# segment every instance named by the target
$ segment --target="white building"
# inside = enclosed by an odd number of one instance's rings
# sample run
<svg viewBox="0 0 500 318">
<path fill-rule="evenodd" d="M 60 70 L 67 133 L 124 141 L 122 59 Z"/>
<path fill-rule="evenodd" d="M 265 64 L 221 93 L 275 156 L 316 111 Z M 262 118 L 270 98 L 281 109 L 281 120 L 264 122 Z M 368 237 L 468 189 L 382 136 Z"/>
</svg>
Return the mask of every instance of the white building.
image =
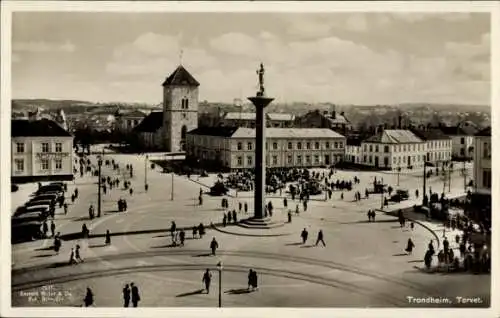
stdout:
<svg viewBox="0 0 500 318">
<path fill-rule="evenodd" d="M 491 127 L 482 130 L 475 135 L 474 142 L 474 184 L 475 192 L 479 194 L 487 195 L 491 196 L 491 190 L 492 176 L 491 171 L 492 167 L 491 162 L 492 149 L 491 134 Z"/>
<path fill-rule="evenodd" d="M 222 118 L 220 124 L 227 127 L 236 127 L 255 128 L 256 118 L 256 112 L 227 112 Z M 266 127 L 283 128 L 287 128 L 292 127 L 295 119 L 295 115 L 291 114 L 283 113 L 266 113 Z"/>
<path fill-rule="evenodd" d="M 345 161 L 351 163 L 355 164 L 359 164 L 361 163 L 362 155 L 361 139 L 356 139 L 348 138 L 346 141 Z"/>
<path fill-rule="evenodd" d="M 73 180 L 73 137 L 57 123 L 48 119 L 34 120 L 20 120 L 11 120 L 11 179 L 12 183 L 21 183 L 38 181 L 59 180 Z"/>
<path fill-rule="evenodd" d="M 141 111 L 136 110 L 125 112 L 118 110 L 115 114 L 115 119 L 114 124 L 117 131 L 124 133 L 128 133 L 132 131 L 147 115 Z"/>
<path fill-rule="evenodd" d="M 452 157 L 452 139 L 441 131 L 440 129 L 432 128 L 422 128 L 420 129 L 410 129 L 414 134 L 425 142 L 426 146 L 426 160 L 436 166 L 442 165 L 445 163 L 450 161 Z"/>
<path fill-rule="evenodd" d="M 266 167 L 308 167 L 329 166 L 343 160 L 345 152 L 345 137 L 329 129 L 275 128 L 267 128 L 266 133 Z M 201 127 L 187 133 L 187 158 L 197 158 L 202 161 L 211 162 L 223 168 L 236 169 L 246 169 L 253 168 L 255 163 L 255 130 L 248 128 L 218 127 Z"/>
<path fill-rule="evenodd" d="M 474 154 L 474 136 L 477 132 L 477 129 L 473 126 L 462 124 L 464 125 L 460 125 L 452 127 L 440 127 L 441 131 L 452 139 L 452 158 L 462 160 L 469 160 L 473 158 Z"/>
<path fill-rule="evenodd" d="M 423 167 L 426 157 L 426 143 L 409 130 L 384 130 L 377 133 L 373 136 L 361 142 L 361 158 L 360 163 L 364 165 L 394 170 L 398 168 L 405 169 L 413 169 Z"/>
</svg>

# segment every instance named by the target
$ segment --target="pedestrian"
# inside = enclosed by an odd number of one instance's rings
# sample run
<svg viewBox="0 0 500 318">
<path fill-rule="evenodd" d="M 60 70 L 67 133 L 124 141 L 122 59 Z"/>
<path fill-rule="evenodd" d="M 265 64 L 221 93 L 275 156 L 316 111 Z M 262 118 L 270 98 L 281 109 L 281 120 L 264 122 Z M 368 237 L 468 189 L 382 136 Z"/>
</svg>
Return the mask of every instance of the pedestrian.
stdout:
<svg viewBox="0 0 500 318">
<path fill-rule="evenodd" d="M 226 227 L 227 223 L 227 216 L 225 212 L 223 215 L 223 226 Z"/>
<path fill-rule="evenodd" d="M 203 239 L 203 235 L 205 234 L 205 229 L 203 224 L 201 222 L 198 227 L 198 232 L 201 240 L 202 237 Z"/>
<path fill-rule="evenodd" d="M 130 188 L 129 191 L 129 192 L 132 197 L 133 193 L 133 188 Z"/>
<path fill-rule="evenodd" d="M 44 237 L 47 237 L 48 229 L 47 221 L 45 220 L 42 225 L 42 229 Z"/>
<path fill-rule="evenodd" d="M 407 246 L 405 250 L 410 256 L 412 253 L 412 251 L 415 246 L 410 237 L 407 242 Z"/>
<path fill-rule="evenodd" d="M 288 214 L 288 223 L 291 223 L 292 221 L 292 214 L 290 210 L 289 209 L 287 216 Z"/>
<path fill-rule="evenodd" d="M 67 215 L 68 209 L 68 204 L 66 203 L 64 203 L 64 214 Z"/>
<path fill-rule="evenodd" d="M 171 235 L 171 237 L 173 241 L 175 240 L 176 226 L 176 224 L 174 220 L 173 222 L 172 220 L 170 229 Z"/>
<path fill-rule="evenodd" d="M 256 271 L 252 271 L 251 279 L 252 287 L 253 290 L 258 290 L 258 279 Z"/>
<path fill-rule="evenodd" d="M 86 296 L 85 294 L 84 303 L 85 307 L 89 307 L 93 305 L 94 303 L 94 296 L 92 290 L 88 287 L 87 286 Z"/>
<path fill-rule="evenodd" d="M 322 243 L 325 248 L 326 246 L 326 245 L 323 238 L 323 234 L 322 230 L 319 230 L 316 243 L 315 246 L 317 246 L 320 241 Z"/>
<path fill-rule="evenodd" d="M 75 188 L 74 192 L 75 196 L 75 199 L 78 198 L 79 191 L 78 193 L 78 188 Z"/>
<path fill-rule="evenodd" d="M 372 222 L 375 222 L 376 213 L 375 210 L 372 210 Z"/>
<path fill-rule="evenodd" d="M 179 234 L 180 242 L 180 246 L 184 246 L 185 237 L 185 233 L 184 230 L 181 230 Z"/>
<path fill-rule="evenodd" d="M 192 237 L 194 240 L 197 236 L 198 229 L 197 226 L 193 226 L 192 229 Z"/>
<path fill-rule="evenodd" d="M 59 237 L 56 237 L 54 240 L 54 252 L 55 250 L 56 254 L 58 254 L 61 246 L 61 241 Z"/>
<path fill-rule="evenodd" d="M 342 201 L 344 198 L 344 194 L 345 193 L 341 192 L 341 196 L 340 197 Z"/>
<path fill-rule="evenodd" d="M 134 307 L 138 307 L 138 303 L 140 300 L 140 296 L 138 287 L 132 282 L 130 285 L 131 287 L 131 298 L 133 306 Z"/>
<path fill-rule="evenodd" d="M 204 283 L 205 287 L 206 293 L 209 294 L 211 279 L 212 276 L 209 270 L 210 269 L 206 269 L 205 273 L 203 274 L 202 283 Z"/>
<path fill-rule="evenodd" d="M 246 215 L 248 211 L 248 205 L 246 201 L 244 204 L 244 209 Z"/>
<path fill-rule="evenodd" d="M 228 211 L 227 215 L 228 223 L 231 223 L 232 221 L 232 215 L 231 211 Z"/>
<path fill-rule="evenodd" d="M 237 223 L 237 215 L 236 210 L 233 210 L 232 215 L 233 213 L 233 222 L 236 223 Z"/>
<path fill-rule="evenodd" d="M 51 226 L 50 224 L 51 230 L 51 236 L 54 237 L 55 235 L 55 231 L 56 227 L 54 221 L 55 220 L 51 220 Z"/>
<path fill-rule="evenodd" d="M 201 194 L 199 197 L 199 204 L 200 206 L 203 205 L 203 198 Z"/>
<path fill-rule="evenodd" d="M 75 258 L 75 253 L 74 248 L 71 248 L 70 256 L 69 261 L 69 265 L 77 264 L 77 262 Z"/>
<path fill-rule="evenodd" d="M 75 260 L 79 262 L 83 262 L 83 259 L 81 258 L 80 251 L 80 245 L 77 244 L 75 250 Z"/>
<path fill-rule="evenodd" d="M 250 290 L 253 290 L 253 271 L 254 270 L 250 269 L 248 275 L 248 288 L 246 289 Z"/>
<path fill-rule="evenodd" d="M 308 233 L 305 227 L 301 233 L 302 243 L 303 244 L 305 244 L 307 240 L 308 237 Z"/>
<path fill-rule="evenodd" d="M 287 207 L 287 200 L 286 196 L 283 200 L 283 204 L 286 209 Z"/>
<path fill-rule="evenodd" d="M 71 198 L 72 203 L 74 203 L 75 199 L 75 195 L 73 194 L 72 193 Z"/>
<path fill-rule="evenodd" d="M 240 214 L 242 211 L 242 203 L 240 202 L 238 202 L 239 212 Z"/>
<path fill-rule="evenodd" d="M 129 307 L 130 300 L 131 296 L 131 291 L 129 285 L 130 284 L 126 284 L 124 288 L 123 289 L 123 293 L 124 307 Z"/>
<path fill-rule="evenodd" d="M 368 210 L 367 214 L 368 218 L 368 221 L 371 222 L 371 218 L 372 214 L 371 215 L 371 210 Z"/>
<path fill-rule="evenodd" d="M 105 239 L 105 245 L 110 245 L 111 243 L 111 237 L 109 229 L 106 230 Z"/>
<path fill-rule="evenodd" d="M 88 238 L 89 234 L 89 231 L 86 224 L 84 223 L 82 226 L 82 237 L 84 238 Z"/>
<path fill-rule="evenodd" d="M 433 244 L 433 243 L 432 239 L 428 245 L 428 249 L 432 252 L 431 253 L 433 256 L 435 252 Z"/>
<path fill-rule="evenodd" d="M 427 269 L 429 270 L 431 266 L 432 258 L 433 251 L 429 250 L 427 250 L 424 257 L 424 262 Z"/>
<path fill-rule="evenodd" d="M 413 231 L 414 229 L 414 222 L 411 222 L 410 225 L 411 230 Z"/>
<path fill-rule="evenodd" d="M 148 192 L 149 185 L 147 184 L 145 184 L 145 191 Z"/>
<path fill-rule="evenodd" d="M 214 236 L 210 244 L 211 254 L 215 256 L 216 254 L 216 250 L 219 246 L 217 241 L 216 240 Z"/>
<path fill-rule="evenodd" d="M 295 212 L 298 216 L 299 212 L 299 207 L 297 203 L 296 206 Z"/>
</svg>

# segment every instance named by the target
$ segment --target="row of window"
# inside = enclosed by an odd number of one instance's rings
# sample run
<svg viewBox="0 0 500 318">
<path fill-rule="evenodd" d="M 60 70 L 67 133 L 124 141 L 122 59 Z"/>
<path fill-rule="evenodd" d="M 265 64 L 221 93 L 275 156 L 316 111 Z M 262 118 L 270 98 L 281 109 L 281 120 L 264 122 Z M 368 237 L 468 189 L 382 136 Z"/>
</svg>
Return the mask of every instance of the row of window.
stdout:
<svg viewBox="0 0 500 318">
<path fill-rule="evenodd" d="M 393 164 L 412 164 L 425 161 L 425 155 L 420 156 L 416 155 L 411 156 L 393 157 Z M 363 162 L 367 162 L 371 164 L 374 162 L 378 165 L 378 157 L 376 156 L 368 155 L 364 155 L 363 158 Z M 384 164 L 386 167 L 389 163 L 389 157 L 384 157 Z"/>
<path fill-rule="evenodd" d="M 330 150 L 330 146 L 333 144 L 333 149 L 336 149 L 343 148 L 343 142 L 337 142 L 331 143 L 327 141 L 326 143 L 325 141 L 325 148 Z M 296 144 L 296 148 L 294 149 L 300 150 L 302 150 L 302 146 L 303 146 L 301 142 L 297 142 Z M 247 150 L 252 150 L 253 148 L 253 143 L 248 141 L 247 146 Z M 278 144 L 279 143 L 275 142 L 271 145 L 273 150 L 278 150 Z M 311 142 L 306 142 L 305 144 L 305 148 L 303 148 L 308 150 L 311 149 Z M 238 142 L 237 147 L 238 150 L 243 150 L 243 144 L 242 142 Z M 288 142 L 287 147 L 287 149 L 291 150 L 295 148 L 293 148 L 293 144 L 292 142 Z M 314 149 L 320 149 L 320 142 L 315 142 L 314 145 Z M 268 143 L 266 142 L 265 146 L 267 150 L 268 148 Z"/>
<path fill-rule="evenodd" d="M 16 171 L 19 172 L 23 172 L 25 169 L 25 164 L 24 159 L 14 159 L 15 163 Z M 42 159 L 40 162 L 40 166 L 41 170 L 49 170 L 49 160 L 47 159 Z M 55 169 L 57 170 L 61 170 L 62 168 L 62 159 L 55 159 Z"/>
<path fill-rule="evenodd" d="M 299 165 L 303 164 L 303 157 L 299 154 L 296 159 L 296 164 Z M 242 167 L 243 163 L 243 157 L 238 155 L 237 160 L 237 165 Z M 274 155 L 273 157 L 272 155 L 272 165 L 277 165 L 278 163 L 278 156 Z M 253 157 L 251 156 L 247 156 L 247 165 L 251 166 L 252 164 L 253 166 Z M 291 165 L 294 164 L 292 155 L 288 155 L 287 158 L 287 163 Z M 311 164 L 311 156 L 306 154 L 305 159 L 305 163 L 307 164 Z M 319 155 L 314 155 L 314 163 L 319 165 L 320 161 Z"/>
<path fill-rule="evenodd" d="M 16 143 L 16 152 L 19 153 L 24 153 L 25 151 L 25 144 L 23 143 Z M 50 144 L 48 143 L 42 143 L 42 151 L 43 153 L 47 153 L 50 152 Z M 61 153 L 62 151 L 62 143 L 56 143 L 55 146 L 55 152 L 57 153 Z"/>
</svg>

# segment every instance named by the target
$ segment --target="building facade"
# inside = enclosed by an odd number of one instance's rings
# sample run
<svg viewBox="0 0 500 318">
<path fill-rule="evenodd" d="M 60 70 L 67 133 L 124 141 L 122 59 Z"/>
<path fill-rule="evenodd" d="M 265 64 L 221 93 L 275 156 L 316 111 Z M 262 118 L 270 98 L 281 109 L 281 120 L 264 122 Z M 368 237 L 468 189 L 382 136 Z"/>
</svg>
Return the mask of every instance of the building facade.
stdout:
<svg viewBox="0 0 500 318">
<path fill-rule="evenodd" d="M 474 136 L 477 132 L 477 130 L 474 126 L 458 125 L 460 126 L 444 127 L 440 128 L 442 132 L 450 137 L 452 141 L 452 158 L 455 160 L 471 160 L 474 155 Z"/>
<path fill-rule="evenodd" d="M 334 130 L 338 132 L 346 132 L 352 129 L 352 125 L 348 119 L 345 116 L 344 112 L 337 113 L 334 109 L 330 112 L 326 111 L 315 110 L 307 113 L 300 117 L 295 120 L 296 127 L 307 128 L 329 128 Z"/>
<path fill-rule="evenodd" d="M 414 134 L 425 142 L 426 146 L 426 160 L 436 166 L 443 165 L 447 162 L 451 161 L 452 157 L 452 139 L 448 136 L 443 133 L 440 129 L 432 128 L 423 128 L 418 129 L 410 129 Z"/>
<path fill-rule="evenodd" d="M 139 144 L 142 148 L 154 150 L 161 150 L 164 145 L 162 126 L 163 120 L 163 111 L 153 111 L 147 116 L 143 119 L 139 125 L 134 128 L 134 133 L 137 135 Z"/>
<path fill-rule="evenodd" d="M 332 165 L 343 160 L 345 152 L 345 137 L 329 129 L 267 128 L 266 133 L 266 167 L 315 167 Z M 188 133 L 187 144 L 188 142 L 187 157 L 198 158 L 205 161 L 213 162 L 219 166 L 233 170 L 255 168 L 255 130 L 248 128 L 238 128 L 230 127 L 214 128 L 209 127 L 196 129 Z"/>
<path fill-rule="evenodd" d="M 179 152 L 185 150 L 186 138 L 186 133 L 198 127 L 199 91 L 199 84 L 189 72 L 181 65 L 163 82 L 163 118 L 162 133 L 164 137 L 164 148 L 170 152 Z"/>
<path fill-rule="evenodd" d="M 256 118 L 256 113 L 252 112 L 226 112 L 222 117 L 220 124 L 221 126 L 230 127 L 236 127 L 255 128 Z M 276 128 L 290 128 L 294 125 L 295 115 L 284 113 L 266 113 L 266 126 Z"/>
<path fill-rule="evenodd" d="M 359 164 L 361 163 L 362 153 L 361 140 L 357 139 L 349 138 L 347 138 L 346 143 L 345 157 L 345 161 L 354 164 Z"/>
<path fill-rule="evenodd" d="M 146 116 L 146 114 L 137 110 L 127 112 L 117 111 L 115 114 L 115 120 L 114 124 L 116 130 L 122 133 L 130 133 Z"/>
<path fill-rule="evenodd" d="M 426 157 L 426 143 L 409 130 L 384 130 L 361 142 L 361 156 L 360 163 L 367 166 L 371 166 L 377 168 L 389 169 L 394 170 L 400 168 L 409 170 L 423 167 Z"/>
<path fill-rule="evenodd" d="M 39 181 L 58 180 L 73 180 L 73 137 L 65 130 L 53 121 L 46 119 L 39 120 L 11 120 L 11 183 L 22 183 Z"/>
<path fill-rule="evenodd" d="M 491 131 L 491 127 L 479 131 L 475 136 L 474 141 L 474 185 L 475 193 L 485 195 L 491 196 L 491 192 L 492 176 L 491 172 L 492 168 L 491 162 L 492 148 Z"/>
</svg>

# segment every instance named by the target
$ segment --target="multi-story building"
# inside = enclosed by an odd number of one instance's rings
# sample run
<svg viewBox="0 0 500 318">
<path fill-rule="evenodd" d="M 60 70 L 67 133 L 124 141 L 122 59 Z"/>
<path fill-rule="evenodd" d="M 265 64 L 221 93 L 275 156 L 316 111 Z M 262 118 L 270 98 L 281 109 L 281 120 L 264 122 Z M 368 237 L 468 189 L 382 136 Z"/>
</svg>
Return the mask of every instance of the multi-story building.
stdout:
<svg viewBox="0 0 500 318">
<path fill-rule="evenodd" d="M 163 111 L 153 111 L 142 120 L 140 124 L 133 128 L 133 132 L 138 136 L 140 145 L 144 148 L 148 149 L 152 149 L 159 150 L 163 148 L 164 144 L 163 136 L 162 132 L 163 118 Z"/>
<path fill-rule="evenodd" d="M 256 118 L 256 113 L 252 112 L 226 112 L 222 117 L 220 124 L 221 126 L 230 127 L 236 127 L 255 128 Z M 266 113 L 266 127 L 283 128 L 288 128 L 292 127 L 295 119 L 295 115 L 291 114 L 283 113 Z"/>
<path fill-rule="evenodd" d="M 126 112 L 122 112 L 121 110 L 117 110 L 115 114 L 115 129 L 120 132 L 125 133 L 129 133 L 145 118 L 146 114 L 141 111 L 137 110 Z"/>
<path fill-rule="evenodd" d="M 345 152 L 345 137 L 329 129 L 271 128 L 267 128 L 266 133 L 266 166 L 271 167 L 309 167 L 328 166 L 343 160 Z M 249 169 L 254 167 L 255 161 L 255 130 L 248 128 L 220 127 L 201 127 L 187 133 L 187 145 L 187 158 L 197 158 L 206 162 L 212 162 L 216 165 L 233 170 L 238 169 Z"/>
<path fill-rule="evenodd" d="M 334 109 L 330 112 L 326 111 L 315 110 L 309 112 L 298 118 L 297 118 L 295 123 L 296 127 L 307 128 L 329 128 L 339 132 L 346 132 L 352 129 L 352 125 L 343 112 L 337 113 Z"/>
<path fill-rule="evenodd" d="M 445 126 L 440 127 L 443 133 L 449 136 L 452 140 L 452 158 L 455 160 L 471 160 L 474 154 L 474 136 L 477 132 L 477 130 L 474 126 L 462 124 L 463 125 L 447 127 Z"/>
<path fill-rule="evenodd" d="M 357 138 L 349 138 L 349 136 L 346 140 L 345 161 L 354 164 L 360 164 L 361 162 L 362 154 L 361 139 Z"/>
<path fill-rule="evenodd" d="M 492 176 L 491 172 L 492 168 L 491 161 L 492 150 L 491 131 L 491 126 L 480 131 L 475 135 L 474 142 L 474 185 L 475 193 L 482 195 L 486 195 L 491 196 L 491 192 Z"/>
<path fill-rule="evenodd" d="M 426 159 L 426 143 L 409 130 L 382 130 L 361 142 L 361 158 L 360 163 L 364 165 L 393 170 L 398 168 L 405 169 L 413 169 L 422 167 Z"/>
<path fill-rule="evenodd" d="M 452 156 L 452 139 L 448 136 L 442 132 L 442 130 L 434 128 L 422 128 L 418 129 L 410 129 L 416 136 L 425 141 L 426 147 L 426 161 L 431 163 L 436 166 L 443 165 L 451 160 Z"/>
<path fill-rule="evenodd" d="M 38 181 L 57 180 L 73 180 L 73 137 L 57 123 L 51 120 L 46 119 L 36 120 L 20 120 L 16 119 L 11 121 L 11 183 L 22 183 Z"/>
</svg>

